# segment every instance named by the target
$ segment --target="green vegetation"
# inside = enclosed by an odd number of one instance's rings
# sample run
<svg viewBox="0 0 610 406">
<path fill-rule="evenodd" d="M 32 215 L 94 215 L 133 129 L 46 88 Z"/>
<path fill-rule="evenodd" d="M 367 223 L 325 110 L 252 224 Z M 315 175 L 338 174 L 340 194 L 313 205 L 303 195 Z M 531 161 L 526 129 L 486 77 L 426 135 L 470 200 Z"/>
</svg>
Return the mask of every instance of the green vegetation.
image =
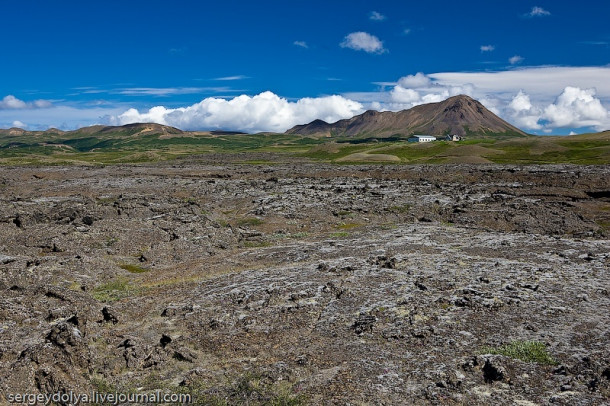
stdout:
<svg viewBox="0 0 610 406">
<path fill-rule="evenodd" d="M 137 265 L 129 264 L 119 264 L 120 268 L 121 268 L 128 271 L 128 272 L 137 274 L 138 273 L 144 273 L 149 271 L 149 269 L 144 268 Z"/>
<path fill-rule="evenodd" d="M 387 211 L 398 214 L 402 214 L 406 213 L 411 209 L 411 205 L 409 204 L 403 204 L 405 205 L 396 206 L 392 206 L 387 209 Z"/>
<path fill-rule="evenodd" d="M 547 365 L 554 365 L 557 363 L 548 352 L 544 344 L 536 341 L 515 341 L 498 347 L 486 347 L 482 349 L 481 353 L 502 355 L 527 362 L 532 362 Z"/>
<path fill-rule="evenodd" d="M 567 163 L 584 164 L 610 164 L 610 132 L 559 137 L 536 137 L 507 133 L 500 134 L 472 133 L 466 128 L 466 139 L 459 142 L 438 141 L 429 143 L 408 143 L 406 135 L 396 134 L 385 138 L 377 137 L 373 134 L 365 134 L 355 137 L 339 136 L 332 138 L 269 133 L 251 134 L 228 134 L 188 133 L 166 136 L 156 133 L 144 133 L 136 128 L 120 128 L 105 130 L 101 127 L 96 129 L 87 128 L 67 133 L 26 133 L 22 135 L 9 135 L 0 132 L 0 165 L 95 165 L 165 161 L 214 153 L 232 154 L 254 152 L 268 152 L 277 153 L 272 161 L 256 157 L 243 159 L 236 162 L 247 165 L 272 164 L 282 157 L 303 157 L 318 161 L 347 164 L 355 163 L 412 164 L 456 163 L 467 162 L 481 163 L 485 162 L 527 164 Z"/>
<path fill-rule="evenodd" d="M 332 238 L 344 238 L 349 236 L 349 233 L 347 232 L 333 232 L 335 233 L 331 233 L 330 236 Z"/>
<path fill-rule="evenodd" d="M 127 278 L 119 277 L 113 280 L 95 287 L 92 292 L 92 296 L 97 300 L 101 302 L 114 302 L 138 293 L 138 289 L 130 284 Z"/>
<path fill-rule="evenodd" d="M 362 224 L 354 223 L 343 223 L 343 222 L 335 226 L 339 229 L 343 230 L 347 230 L 355 228 L 362 226 Z"/>
<path fill-rule="evenodd" d="M 245 374 L 227 382 L 225 386 L 211 388 L 198 381 L 193 382 L 186 386 L 173 387 L 172 392 L 191 394 L 194 404 L 223 406 L 236 405 L 267 406 L 302 406 L 308 403 L 305 396 L 298 394 L 294 384 L 286 381 L 277 382 L 265 374 L 258 372 L 246 372 Z"/>
<path fill-rule="evenodd" d="M 255 226 L 260 225 L 264 223 L 264 221 L 258 218 L 254 217 L 252 218 L 247 218 L 241 219 L 238 221 L 238 225 L 241 226 Z"/>
</svg>

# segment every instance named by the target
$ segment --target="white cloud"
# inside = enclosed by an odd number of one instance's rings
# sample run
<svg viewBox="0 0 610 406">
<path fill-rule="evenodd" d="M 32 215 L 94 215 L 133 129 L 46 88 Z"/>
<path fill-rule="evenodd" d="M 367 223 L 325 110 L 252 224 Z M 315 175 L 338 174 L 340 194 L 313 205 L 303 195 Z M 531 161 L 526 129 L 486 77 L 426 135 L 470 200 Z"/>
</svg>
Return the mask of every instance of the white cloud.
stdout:
<svg viewBox="0 0 610 406">
<path fill-rule="evenodd" d="M 95 124 L 108 124 L 108 117 L 117 115 L 126 110 L 125 107 L 121 108 L 113 107 L 73 107 L 61 105 L 55 105 L 48 108 L 29 108 L 16 110 L 0 109 L 0 128 L 10 128 L 16 120 L 28 124 L 28 129 L 33 130 L 43 130 L 53 127 L 65 130 L 71 130 Z"/>
<path fill-rule="evenodd" d="M 0 108 L 5 109 L 20 109 L 27 108 L 27 104 L 23 101 L 19 99 L 12 95 L 6 95 L 0 102 Z"/>
<path fill-rule="evenodd" d="M 511 119 L 510 121 L 518 127 L 527 129 L 538 130 L 542 129 L 542 125 L 539 122 L 541 114 L 540 109 L 534 107 L 531 102 L 529 95 L 520 90 L 518 94 L 514 96 L 508 106 L 508 115 Z"/>
<path fill-rule="evenodd" d="M 360 50 L 364 51 L 368 53 L 372 53 L 381 54 L 388 51 L 384 47 L 382 42 L 375 36 L 365 32 L 355 32 L 347 35 L 344 39 L 344 41 L 340 43 L 340 46 L 344 48 L 349 48 L 355 50 Z"/>
<path fill-rule="evenodd" d="M 302 98 L 295 102 L 291 102 L 268 91 L 251 97 L 246 95 L 242 95 L 229 100 L 217 98 L 207 98 L 196 104 L 182 108 L 172 109 L 161 106 L 153 107 L 144 113 L 132 108 L 112 118 L 110 122 L 120 125 L 137 122 L 154 122 L 177 127 L 185 130 L 224 129 L 252 132 L 268 131 L 281 132 L 297 124 L 303 124 L 318 119 L 332 122 L 345 118 L 349 118 L 364 111 L 362 104 L 337 95 L 315 98 Z"/>
<path fill-rule="evenodd" d="M 292 43 L 296 46 L 307 49 L 308 48 L 309 48 L 308 44 L 304 41 L 295 41 Z"/>
<path fill-rule="evenodd" d="M 15 127 L 24 129 L 28 127 L 27 124 L 24 123 L 18 120 L 16 120 L 12 122 L 12 127 Z"/>
<path fill-rule="evenodd" d="M 30 102 L 25 102 L 19 99 L 12 95 L 6 95 L 0 102 L 0 109 L 28 109 L 47 108 L 52 106 L 52 103 L 46 100 L 37 100 Z"/>
<path fill-rule="evenodd" d="M 466 94 L 478 100 L 494 113 L 522 129 L 541 133 L 555 132 L 560 128 L 562 133 L 610 129 L 610 66 L 597 67 L 527 67 L 494 72 L 443 72 L 427 74 L 420 72 L 404 76 L 393 82 L 375 82 L 379 87 L 376 91 L 346 93 L 341 96 L 311 98 L 289 101 L 270 92 L 265 92 L 255 96 L 241 96 L 228 100 L 211 97 L 191 106 L 176 108 L 160 106 L 147 110 L 135 110 L 133 104 L 114 105 L 106 103 L 102 105 L 83 104 L 78 107 L 70 107 L 60 103 L 53 105 L 48 101 L 22 101 L 13 96 L 0 99 L 0 128 L 10 128 L 16 122 L 27 123 L 29 129 L 45 129 L 49 127 L 71 129 L 94 124 L 122 124 L 139 121 L 157 122 L 185 129 L 215 129 L 240 130 L 248 132 L 265 131 L 282 131 L 296 124 L 303 124 L 319 118 L 331 122 L 358 114 L 369 108 L 396 111 L 424 103 L 440 101 L 457 94 Z"/>
<path fill-rule="evenodd" d="M 384 21 L 387 17 L 384 15 L 376 11 L 372 11 L 369 16 L 370 20 L 377 21 Z"/>
<path fill-rule="evenodd" d="M 417 88 L 426 87 L 431 84 L 431 79 L 425 75 L 421 72 L 419 72 L 414 75 L 409 75 L 402 77 L 398 80 L 398 84 L 403 87 L 407 88 L 408 87 Z"/>
<path fill-rule="evenodd" d="M 32 106 L 35 108 L 49 108 L 53 106 L 51 102 L 47 100 L 45 100 L 39 99 L 41 100 L 36 100 L 32 102 Z"/>
<path fill-rule="evenodd" d="M 514 125 L 527 131 L 553 132 L 556 128 L 570 128 L 574 129 L 591 128 L 599 131 L 610 128 L 608 113 L 610 102 L 610 66 L 606 67 L 534 67 L 495 72 L 448 72 L 428 74 L 420 73 L 403 77 L 396 82 L 374 82 L 382 87 L 380 91 L 365 93 L 349 93 L 345 96 L 364 103 L 371 108 L 394 111 L 409 108 L 420 104 L 440 101 L 458 94 L 466 94 L 478 100 L 490 110 Z"/>
<path fill-rule="evenodd" d="M 481 52 L 490 52 L 495 50 L 495 46 L 493 45 L 482 45 L 480 48 Z"/>
<path fill-rule="evenodd" d="M 547 16 L 551 14 L 550 12 L 538 6 L 534 6 L 530 12 L 526 14 L 526 16 L 531 17 L 536 17 Z"/>
<path fill-rule="evenodd" d="M 509 102 L 511 98 L 521 90 L 528 94 L 533 98 L 548 104 L 568 86 L 584 88 L 595 88 L 597 96 L 610 102 L 610 66 L 598 67 L 550 67 L 530 67 L 492 72 L 446 72 L 434 73 L 426 75 L 436 84 L 443 86 L 459 86 L 469 82 L 476 88 L 478 97 L 485 95 L 493 95 Z"/>
<path fill-rule="evenodd" d="M 518 112 L 529 111 L 532 107 L 531 101 L 529 96 L 522 91 L 518 91 L 520 92 L 510 101 L 509 107 L 513 110 L 518 113 Z"/>
<path fill-rule="evenodd" d="M 226 87 L 187 87 L 165 88 L 137 87 L 135 88 L 128 88 L 118 89 L 115 91 L 111 91 L 111 93 L 134 96 L 169 96 L 174 95 L 195 94 L 210 91 L 221 92 L 230 91 L 230 89 Z M 223 78 L 216 80 L 223 80 Z M 224 80 L 231 80 L 225 78 Z"/>
<path fill-rule="evenodd" d="M 509 63 L 512 65 L 518 64 L 522 62 L 525 59 L 519 55 L 515 55 L 509 58 Z"/>
<path fill-rule="evenodd" d="M 566 87 L 555 103 L 551 104 L 545 108 L 542 118 L 549 121 L 548 126 L 554 128 L 594 127 L 600 130 L 607 129 L 610 122 L 610 118 L 608 110 L 602 105 L 600 100 L 596 98 L 594 89 L 581 89 L 577 87 Z"/>
<path fill-rule="evenodd" d="M 521 91 L 512 99 L 508 106 L 508 116 L 513 123 L 522 128 L 533 130 L 541 130 L 548 133 L 557 128 L 578 128 L 591 127 L 600 131 L 610 128 L 610 116 L 608 111 L 596 97 L 594 89 L 582 89 L 577 87 L 567 86 L 554 102 L 545 106 L 541 103 L 533 104 L 529 95 Z"/>
<path fill-rule="evenodd" d="M 390 92 L 392 101 L 399 103 L 416 103 L 420 101 L 421 97 L 419 93 L 415 90 L 409 88 L 405 88 L 401 86 L 395 86 Z"/>
<path fill-rule="evenodd" d="M 216 78 L 213 80 L 220 81 L 231 81 L 247 79 L 250 77 L 243 75 L 236 75 L 234 76 L 229 76 Z"/>
</svg>

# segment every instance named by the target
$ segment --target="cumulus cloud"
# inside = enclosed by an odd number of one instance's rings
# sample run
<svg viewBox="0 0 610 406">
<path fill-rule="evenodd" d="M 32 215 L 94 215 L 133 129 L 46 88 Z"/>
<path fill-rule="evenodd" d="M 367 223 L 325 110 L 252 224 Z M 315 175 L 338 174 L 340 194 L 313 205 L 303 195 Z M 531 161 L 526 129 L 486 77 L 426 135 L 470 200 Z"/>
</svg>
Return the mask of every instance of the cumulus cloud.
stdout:
<svg viewBox="0 0 610 406">
<path fill-rule="evenodd" d="M 582 89 L 575 87 L 566 87 L 562 93 L 553 104 L 548 105 L 544 110 L 542 118 L 549 121 L 548 126 L 553 128 L 594 127 L 600 130 L 607 129 L 610 123 L 608 110 L 606 110 L 599 99 L 595 97 L 596 93 L 594 89 Z"/>
<path fill-rule="evenodd" d="M 513 98 L 509 104 L 509 107 L 514 111 L 518 113 L 519 112 L 527 111 L 531 110 L 532 106 L 529 95 L 525 94 L 521 89 L 518 94 Z"/>
<path fill-rule="evenodd" d="M 526 14 L 527 17 L 538 17 L 547 16 L 551 14 L 550 12 L 538 6 L 534 6 L 531 11 Z"/>
<path fill-rule="evenodd" d="M 386 18 L 386 16 L 376 11 L 372 11 L 369 16 L 369 19 L 373 21 L 384 21 Z"/>
<path fill-rule="evenodd" d="M 519 127 L 530 130 L 542 130 L 546 132 L 559 128 L 593 128 L 600 131 L 610 128 L 610 114 L 599 99 L 595 97 L 596 93 L 594 89 L 583 89 L 567 85 L 553 103 L 547 104 L 541 102 L 533 103 L 529 95 L 521 90 L 513 97 L 506 110 L 506 118 Z"/>
<path fill-rule="evenodd" d="M 527 129 L 536 130 L 542 129 L 542 125 L 539 122 L 541 115 L 541 110 L 533 106 L 530 99 L 530 96 L 520 90 L 518 94 L 514 96 L 508 106 L 508 117 L 510 117 L 512 123 L 519 127 Z"/>
<path fill-rule="evenodd" d="M 490 52 L 496 49 L 494 45 L 482 45 L 480 48 L 481 52 Z"/>
<path fill-rule="evenodd" d="M 198 103 L 187 107 L 172 109 L 161 106 L 153 107 L 144 113 L 132 108 L 115 117 L 111 117 L 111 122 L 120 125 L 137 122 L 152 122 L 169 125 L 188 130 L 223 129 L 238 130 L 248 132 L 258 132 L 263 131 L 282 132 L 295 125 L 307 123 L 316 119 L 322 119 L 328 122 L 332 122 L 345 118 L 349 118 L 364 111 L 362 104 L 337 95 L 315 98 L 302 98 L 293 103 L 268 91 L 254 96 L 241 95 L 230 100 L 210 97 L 205 99 Z"/>
<path fill-rule="evenodd" d="M 12 95 L 6 95 L 0 102 L 0 109 L 24 109 L 41 108 L 45 108 L 52 107 L 52 103 L 46 100 L 37 100 L 30 102 L 26 102 L 17 98 Z"/>
<path fill-rule="evenodd" d="M 417 105 L 443 101 L 449 97 L 461 94 L 473 95 L 474 88 L 471 84 L 465 83 L 458 85 L 442 85 L 433 80 L 430 76 L 420 72 L 414 75 L 408 75 L 401 78 L 395 83 L 387 82 L 375 82 L 383 86 L 382 92 L 378 93 L 371 93 L 374 99 L 382 102 L 378 104 L 382 110 L 396 111 L 413 107 Z M 351 95 L 358 100 L 362 98 L 366 99 L 363 94 L 353 93 Z M 391 90 L 385 93 L 385 86 L 392 86 Z"/>
<path fill-rule="evenodd" d="M 293 45 L 306 49 L 309 48 L 308 44 L 304 41 L 295 41 L 294 40 Z"/>
<path fill-rule="evenodd" d="M 6 95 L 0 102 L 0 108 L 5 109 L 20 109 L 27 108 L 27 104 L 23 101 L 19 99 L 12 95 Z"/>
<path fill-rule="evenodd" d="M 344 48 L 349 48 L 355 50 L 360 50 L 369 53 L 381 54 L 387 52 L 383 45 L 383 42 L 381 41 L 375 36 L 365 32 L 355 32 L 349 34 L 345 37 L 343 42 L 340 43 L 340 46 Z"/>
<path fill-rule="evenodd" d="M 431 79 L 427 76 L 421 72 L 419 72 L 414 75 L 409 75 L 402 77 L 398 80 L 398 84 L 403 87 L 408 88 L 408 87 L 415 88 L 428 87 L 431 83 Z"/>
<path fill-rule="evenodd" d="M 518 55 L 511 56 L 508 60 L 511 65 L 513 65 L 521 63 L 524 59 L 522 56 Z"/>
<path fill-rule="evenodd" d="M 409 88 L 405 88 L 399 85 L 393 88 L 390 92 L 391 97 L 392 101 L 399 103 L 418 103 L 421 99 L 421 95 L 415 90 Z"/>
<path fill-rule="evenodd" d="M 15 127 L 25 129 L 27 128 L 27 124 L 24 123 L 18 120 L 16 120 L 12 122 L 12 127 Z"/>
</svg>

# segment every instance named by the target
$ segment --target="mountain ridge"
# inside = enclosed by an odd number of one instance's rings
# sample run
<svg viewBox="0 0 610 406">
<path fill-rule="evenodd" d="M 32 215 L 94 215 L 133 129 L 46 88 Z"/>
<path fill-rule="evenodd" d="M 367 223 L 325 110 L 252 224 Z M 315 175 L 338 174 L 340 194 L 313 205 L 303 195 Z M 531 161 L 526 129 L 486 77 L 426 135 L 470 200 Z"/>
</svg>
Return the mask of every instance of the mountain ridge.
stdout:
<svg viewBox="0 0 610 406">
<path fill-rule="evenodd" d="M 83 135 L 106 134 L 126 132 L 130 135 L 135 135 L 158 134 L 162 135 L 179 134 L 185 134 L 186 132 L 174 127 L 153 123 L 134 123 L 118 126 L 96 125 L 79 128 L 75 130 L 65 131 L 54 128 L 50 128 L 46 130 L 39 130 L 31 131 L 20 128 L 14 127 L 7 129 L 0 129 L 0 135 L 7 136 L 40 135 Z"/>
<path fill-rule="evenodd" d="M 447 134 L 456 134 L 462 136 L 474 134 L 481 135 L 508 134 L 518 136 L 528 136 L 525 132 L 505 121 L 486 108 L 478 101 L 466 95 L 457 95 L 440 102 L 419 105 L 409 109 L 396 112 L 387 111 L 381 112 L 370 110 L 349 119 L 340 120 L 334 123 L 328 123 L 319 119 L 307 124 L 295 126 L 285 132 L 287 134 L 338 136 L 347 136 L 351 137 L 365 135 L 386 138 L 395 135 L 410 135 L 419 133 L 439 136 Z"/>
</svg>

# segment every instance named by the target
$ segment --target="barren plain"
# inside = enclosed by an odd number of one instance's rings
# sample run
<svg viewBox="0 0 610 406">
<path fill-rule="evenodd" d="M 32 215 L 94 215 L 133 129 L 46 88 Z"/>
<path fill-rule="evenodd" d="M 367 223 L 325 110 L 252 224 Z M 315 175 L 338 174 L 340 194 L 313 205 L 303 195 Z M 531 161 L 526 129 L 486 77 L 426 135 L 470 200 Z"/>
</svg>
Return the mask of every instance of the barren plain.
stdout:
<svg viewBox="0 0 610 406">
<path fill-rule="evenodd" d="M 412 165 L 328 165 L 296 159 L 274 165 L 238 164 L 245 159 L 276 160 L 271 156 L 211 155 L 156 164 L 97 166 L 2 167 L 0 178 L 0 402 L 12 393 L 69 391 L 150 392 L 157 390 L 192 394 L 197 404 L 435 405 L 603 405 L 610 401 L 610 166 Z"/>
</svg>

